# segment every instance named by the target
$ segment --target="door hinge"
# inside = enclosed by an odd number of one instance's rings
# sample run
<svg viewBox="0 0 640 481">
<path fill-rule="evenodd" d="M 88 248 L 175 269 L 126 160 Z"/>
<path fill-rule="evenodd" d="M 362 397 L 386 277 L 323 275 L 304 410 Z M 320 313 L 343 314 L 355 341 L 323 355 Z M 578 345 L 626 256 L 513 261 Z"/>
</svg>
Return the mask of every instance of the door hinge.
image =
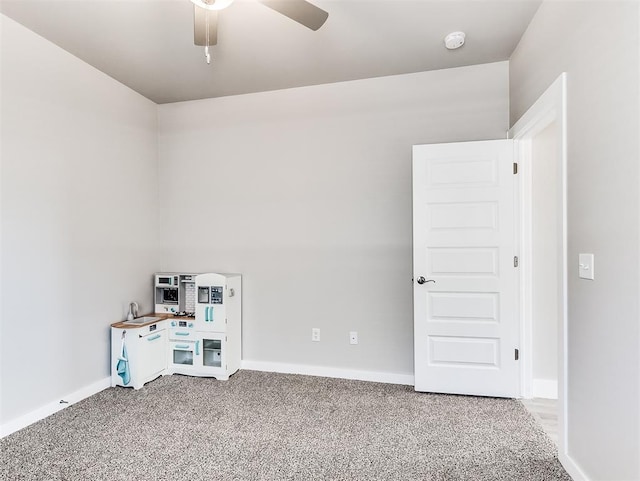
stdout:
<svg viewBox="0 0 640 481">
<path fill-rule="evenodd" d="M 513 165 L 513 173 L 514 175 L 518 173 L 518 164 L 514 162 Z"/>
<path fill-rule="evenodd" d="M 515 351 L 514 356 L 516 361 L 520 360 L 519 359 L 519 349 L 515 349 Z"/>
<path fill-rule="evenodd" d="M 518 256 L 514 256 L 514 267 L 518 267 L 519 265 L 519 260 Z"/>
</svg>

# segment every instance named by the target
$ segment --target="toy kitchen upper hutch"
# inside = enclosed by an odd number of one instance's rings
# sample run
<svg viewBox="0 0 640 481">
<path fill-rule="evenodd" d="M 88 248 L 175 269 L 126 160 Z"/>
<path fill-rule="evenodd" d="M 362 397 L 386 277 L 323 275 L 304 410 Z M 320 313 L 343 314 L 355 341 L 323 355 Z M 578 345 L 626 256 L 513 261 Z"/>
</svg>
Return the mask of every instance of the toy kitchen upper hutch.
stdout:
<svg viewBox="0 0 640 481">
<path fill-rule="evenodd" d="M 180 374 L 211 377 L 226 380 L 239 369 L 241 356 L 241 275 L 212 273 L 200 274 L 160 273 L 154 275 L 154 287 L 155 314 L 117 323 L 111 325 L 111 369 L 111 386 L 131 386 L 138 390 L 147 382 L 161 375 Z"/>
</svg>

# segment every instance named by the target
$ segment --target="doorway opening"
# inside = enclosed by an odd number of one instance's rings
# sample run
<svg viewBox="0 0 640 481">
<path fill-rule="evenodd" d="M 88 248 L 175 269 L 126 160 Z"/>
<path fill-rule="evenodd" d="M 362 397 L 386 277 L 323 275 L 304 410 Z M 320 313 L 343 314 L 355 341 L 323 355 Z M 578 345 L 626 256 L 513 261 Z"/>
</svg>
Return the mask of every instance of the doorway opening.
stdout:
<svg viewBox="0 0 640 481">
<path fill-rule="evenodd" d="M 566 74 L 562 74 L 516 123 L 508 133 L 516 142 L 520 166 L 520 200 L 521 298 L 521 344 L 522 348 L 521 391 L 523 399 L 544 398 L 551 399 L 556 398 L 557 402 L 540 402 L 537 408 L 551 417 L 557 415 L 557 437 L 550 433 L 557 442 L 560 460 L 566 455 L 566 430 L 567 422 L 566 399 L 567 367 L 567 300 L 566 295 L 567 265 L 566 208 Z"/>
<path fill-rule="evenodd" d="M 530 178 L 523 181 L 530 181 L 531 201 L 526 208 L 530 211 L 530 233 L 529 237 L 531 258 L 530 267 L 530 311 L 531 315 L 528 348 L 531 352 L 529 392 L 523 402 L 550 438 L 558 444 L 558 408 L 557 404 L 558 392 L 558 286 L 559 258 L 556 246 L 559 228 L 559 212 L 556 205 L 560 188 L 559 181 L 557 146 L 558 140 L 555 135 L 557 124 L 555 120 L 531 138 Z"/>
<path fill-rule="evenodd" d="M 556 246 L 558 237 L 560 213 L 557 207 L 558 193 L 560 189 L 557 148 L 558 140 L 555 135 L 557 124 L 555 120 L 531 139 L 531 193 L 532 201 L 529 207 L 531 211 L 531 332 L 531 393 L 533 398 L 557 400 L 558 363 L 557 354 L 559 257 Z"/>
</svg>

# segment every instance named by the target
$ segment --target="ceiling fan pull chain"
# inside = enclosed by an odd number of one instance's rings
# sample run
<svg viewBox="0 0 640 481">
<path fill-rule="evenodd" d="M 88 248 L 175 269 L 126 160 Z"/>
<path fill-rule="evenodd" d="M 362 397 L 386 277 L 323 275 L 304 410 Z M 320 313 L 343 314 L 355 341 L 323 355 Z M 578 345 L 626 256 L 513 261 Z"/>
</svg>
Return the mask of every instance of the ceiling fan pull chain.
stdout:
<svg viewBox="0 0 640 481">
<path fill-rule="evenodd" d="M 211 60 L 211 57 L 209 52 L 210 38 L 210 33 L 209 16 L 209 12 L 207 11 L 205 15 L 205 31 L 206 29 L 205 54 L 207 64 L 210 64 Z"/>
</svg>

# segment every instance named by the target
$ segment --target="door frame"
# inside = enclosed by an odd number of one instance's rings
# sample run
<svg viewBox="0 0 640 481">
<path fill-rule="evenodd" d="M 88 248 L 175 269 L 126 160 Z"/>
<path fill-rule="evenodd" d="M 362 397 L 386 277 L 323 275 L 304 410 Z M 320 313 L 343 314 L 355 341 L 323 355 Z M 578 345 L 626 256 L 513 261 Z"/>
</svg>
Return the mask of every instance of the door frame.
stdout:
<svg viewBox="0 0 640 481">
<path fill-rule="evenodd" d="M 513 126 L 507 135 L 514 140 L 521 174 L 519 181 L 520 185 L 520 256 L 521 260 L 520 281 L 520 313 L 522 354 L 521 361 L 521 395 L 525 398 L 532 398 L 532 349 L 533 345 L 532 300 L 532 202 L 532 139 L 551 124 L 555 125 L 554 132 L 557 144 L 557 157 L 560 163 L 558 171 L 559 190 L 556 205 L 561 217 L 557 240 L 558 264 L 558 393 L 558 450 L 561 457 L 567 453 L 567 392 L 568 370 L 567 326 L 567 176 L 567 107 L 566 103 L 567 73 L 562 73 Z"/>
</svg>

